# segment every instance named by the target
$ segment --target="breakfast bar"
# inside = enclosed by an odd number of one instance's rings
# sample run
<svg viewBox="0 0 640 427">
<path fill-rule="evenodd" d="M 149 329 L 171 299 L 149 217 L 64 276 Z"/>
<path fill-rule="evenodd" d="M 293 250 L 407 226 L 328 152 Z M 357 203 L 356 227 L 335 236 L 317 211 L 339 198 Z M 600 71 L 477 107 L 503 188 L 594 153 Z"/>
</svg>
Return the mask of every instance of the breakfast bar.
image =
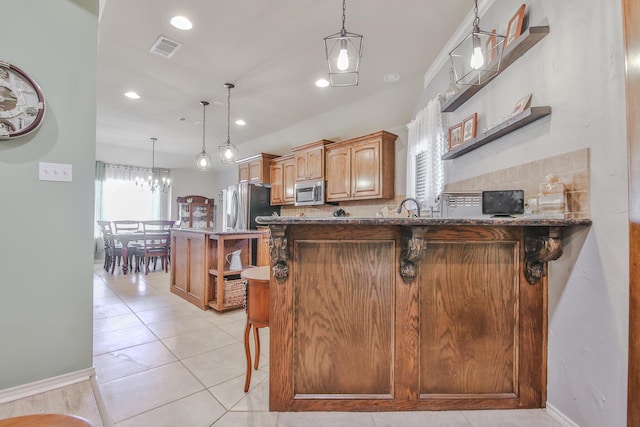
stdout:
<svg viewBox="0 0 640 427">
<path fill-rule="evenodd" d="M 540 408 L 546 403 L 547 342 L 547 263 L 562 256 L 562 237 L 574 229 L 591 225 L 591 220 L 527 218 L 437 219 L 417 218 L 352 218 L 258 217 L 258 222 L 271 228 L 270 341 L 270 411 L 383 411 Z"/>
</svg>

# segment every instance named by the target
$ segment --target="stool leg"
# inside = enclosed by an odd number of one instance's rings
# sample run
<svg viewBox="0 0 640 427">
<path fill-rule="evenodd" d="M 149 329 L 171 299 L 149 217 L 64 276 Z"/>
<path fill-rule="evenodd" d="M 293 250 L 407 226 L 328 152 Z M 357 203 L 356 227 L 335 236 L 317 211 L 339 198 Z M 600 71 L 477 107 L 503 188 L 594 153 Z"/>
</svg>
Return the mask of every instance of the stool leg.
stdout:
<svg viewBox="0 0 640 427">
<path fill-rule="evenodd" d="M 259 328 L 254 326 L 254 338 L 256 355 L 254 364 L 254 368 L 257 370 L 259 365 L 260 351 Z"/>
<path fill-rule="evenodd" d="M 248 392 L 250 385 L 252 371 L 251 366 L 251 357 L 249 345 L 249 338 L 251 327 L 251 325 L 248 321 L 245 328 L 244 339 L 245 351 L 247 363 L 246 377 L 244 391 Z"/>
</svg>

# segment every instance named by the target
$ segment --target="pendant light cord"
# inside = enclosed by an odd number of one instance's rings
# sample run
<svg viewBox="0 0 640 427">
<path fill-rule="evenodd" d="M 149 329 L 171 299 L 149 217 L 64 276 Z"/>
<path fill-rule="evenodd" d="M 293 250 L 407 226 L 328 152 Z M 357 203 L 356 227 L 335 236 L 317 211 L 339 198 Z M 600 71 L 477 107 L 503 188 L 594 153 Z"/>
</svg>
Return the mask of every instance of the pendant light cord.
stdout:
<svg viewBox="0 0 640 427">
<path fill-rule="evenodd" d="M 206 106 L 208 103 L 209 102 L 202 101 L 201 103 L 203 106 L 203 138 L 202 151 L 204 154 L 206 150 L 205 143 L 205 126 L 206 116 L 205 112 Z"/>
<path fill-rule="evenodd" d="M 152 174 L 154 173 L 155 169 L 155 143 L 157 139 L 158 138 L 153 137 L 151 138 L 152 142 Z"/>
<path fill-rule="evenodd" d="M 233 87 L 229 85 L 227 86 L 228 90 L 228 94 L 227 103 L 228 107 L 227 122 L 227 144 L 230 144 L 230 97 L 231 87 Z"/>
<path fill-rule="evenodd" d="M 475 0 L 474 13 L 475 17 L 473 22 L 474 32 L 479 32 L 479 24 L 480 20 L 478 12 L 478 2 L 479 1 Z"/>
<path fill-rule="evenodd" d="M 346 0 L 343 0 L 343 4 L 342 21 L 341 35 L 344 37 L 346 34 L 345 24 L 346 16 Z"/>
</svg>

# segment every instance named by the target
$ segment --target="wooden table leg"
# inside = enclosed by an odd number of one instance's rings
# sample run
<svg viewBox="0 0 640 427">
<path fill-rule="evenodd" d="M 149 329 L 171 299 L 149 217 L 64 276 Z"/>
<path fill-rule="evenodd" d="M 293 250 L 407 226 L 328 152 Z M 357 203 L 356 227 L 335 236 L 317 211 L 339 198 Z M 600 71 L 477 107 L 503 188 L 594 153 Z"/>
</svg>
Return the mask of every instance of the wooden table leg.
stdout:
<svg viewBox="0 0 640 427">
<path fill-rule="evenodd" d="M 254 325 L 254 334 L 255 350 L 256 354 L 254 364 L 254 369 L 258 370 L 260 355 L 260 347 L 259 332 L 259 328 Z"/>
<path fill-rule="evenodd" d="M 122 260 L 122 266 L 123 274 L 127 275 L 128 267 L 128 246 L 124 243 L 121 250 Z"/>
<path fill-rule="evenodd" d="M 249 337 L 251 328 L 251 324 L 248 320 L 245 328 L 244 339 L 245 351 L 247 363 L 247 367 L 245 384 L 244 391 L 248 392 L 250 385 L 252 370 L 251 361 L 251 357 L 249 343 Z"/>
</svg>

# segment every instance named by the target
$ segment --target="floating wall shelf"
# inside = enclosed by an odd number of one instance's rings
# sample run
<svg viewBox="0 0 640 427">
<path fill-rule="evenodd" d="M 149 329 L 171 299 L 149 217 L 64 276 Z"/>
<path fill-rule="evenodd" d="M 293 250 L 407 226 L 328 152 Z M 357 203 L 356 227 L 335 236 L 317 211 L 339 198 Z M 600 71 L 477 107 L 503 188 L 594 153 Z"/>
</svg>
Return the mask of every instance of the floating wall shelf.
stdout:
<svg viewBox="0 0 640 427">
<path fill-rule="evenodd" d="M 502 59 L 500 67 L 501 72 L 508 67 L 532 47 L 549 33 L 549 26 L 537 26 L 535 27 L 530 27 L 521 34 L 503 53 Z M 453 112 L 495 78 L 498 74 L 481 85 L 466 86 L 453 98 L 442 107 L 442 112 Z"/>
<path fill-rule="evenodd" d="M 490 129 L 486 132 L 471 140 L 455 147 L 442 156 L 443 160 L 453 159 L 482 146 L 509 133 L 514 131 L 546 116 L 551 114 L 551 106 L 539 106 L 537 107 L 531 107 L 519 114 L 509 119 Z"/>
</svg>

